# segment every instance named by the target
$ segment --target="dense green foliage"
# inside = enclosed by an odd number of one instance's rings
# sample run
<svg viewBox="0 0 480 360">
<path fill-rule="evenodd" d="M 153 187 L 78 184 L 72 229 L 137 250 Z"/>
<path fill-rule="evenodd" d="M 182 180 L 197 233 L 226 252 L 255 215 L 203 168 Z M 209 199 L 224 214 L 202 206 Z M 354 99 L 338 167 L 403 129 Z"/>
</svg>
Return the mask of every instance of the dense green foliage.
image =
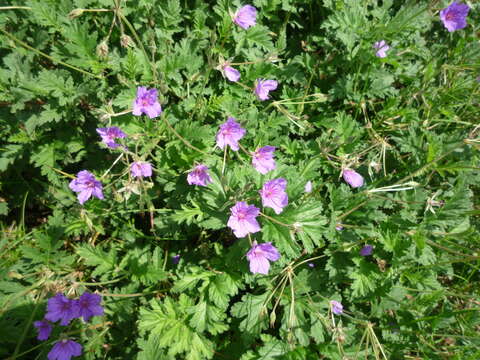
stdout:
<svg viewBox="0 0 480 360">
<path fill-rule="evenodd" d="M 472 1 L 467 28 L 449 33 L 442 24 L 437 12 L 449 4 L 445 1 L 341 0 L 252 0 L 258 11 L 257 24 L 245 31 L 232 22 L 231 15 L 243 4 L 239 1 L 161 0 L 33 0 L 16 2 L 17 9 L 0 8 L 0 192 L 0 357 L 12 359 L 44 359 L 58 337 L 58 329 L 47 342 L 37 341 L 33 321 L 43 318 L 47 299 L 58 292 L 74 296 L 88 290 L 102 294 L 106 314 L 90 323 L 71 325 L 66 331 L 84 347 L 84 359 L 192 360 L 213 359 L 480 359 L 480 220 L 480 99 L 479 4 Z M 272 262 L 269 275 L 251 274 L 245 255 L 250 247 L 249 237 L 237 239 L 226 225 L 232 207 L 238 200 L 260 205 L 258 191 L 265 181 L 280 177 L 286 178 L 289 204 L 279 216 L 267 208 L 258 219 L 263 230 L 251 237 L 260 243 L 272 242 L 281 253 L 280 261 Z M 248 132 L 240 143 L 248 152 L 265 145 L 276 146 L 277 169 L 264 176 L 254 170 L 247 152 L 223 152 L 215 146 L 215 133 L 228 116 L 234 116 Z M 67 184 L 85 168 L 103 182 L 105 200 L 91 199 L 81 206 Z M 156 119 L 130 114 L 137 86 L 157 87 L 164 113 Z M 131 155 L 102 144 L 95 128 L 118 125 L 129 137 L 123 140 Z M 196 163 L 206 163 L 214 182 L 207 187 L 188 186 L 186 174 Z M 280 85 L 268 101 L 257 101 L 253 89 L 257 78 L 276 79 Z M 151 162 L 155 169 L 152 179 L 136 180 L 129 175 L 129 166 L 136 158 Z M 340 178 L 342 168 L 349 166 L 364 175 L 366 185 L 354 190 Z M 227 81 L 217 68 L 226 59 L 242 72 L 239 84 Z M 391 46 L 387 58 L 376 57 L 372 44 L 383 39 Z M 342 301 L 345 313 L 333 316 L 328 301 Z M 375 246 L 372 256 L 360 256 L 359 251 L 365 243 Z M 313 181 L 313 192 L 304 192 L 306 181 Z M 175 265 L 171 257 L 180 254 L 180 263 Z"/>
</svg>

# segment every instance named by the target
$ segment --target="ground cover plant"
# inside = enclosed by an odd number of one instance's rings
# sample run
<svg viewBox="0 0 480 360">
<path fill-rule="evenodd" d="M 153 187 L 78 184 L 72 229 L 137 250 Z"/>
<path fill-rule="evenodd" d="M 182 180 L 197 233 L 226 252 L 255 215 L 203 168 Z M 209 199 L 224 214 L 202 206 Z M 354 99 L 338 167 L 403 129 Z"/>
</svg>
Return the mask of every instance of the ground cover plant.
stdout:
<svg viewBox="0 0 480 360">
<path fill-rule="evenodd" d="M 0 357 L 7 359 L 242 359 L 480 359 L 479 228 L 480 192 L 480 75 L 479 4 L 473 1 L 275 0 L 230 1 L 170 0 L 30 0 L 0 6 L 0 130 L 2 137 L 0 149 Z"/>
</svg>

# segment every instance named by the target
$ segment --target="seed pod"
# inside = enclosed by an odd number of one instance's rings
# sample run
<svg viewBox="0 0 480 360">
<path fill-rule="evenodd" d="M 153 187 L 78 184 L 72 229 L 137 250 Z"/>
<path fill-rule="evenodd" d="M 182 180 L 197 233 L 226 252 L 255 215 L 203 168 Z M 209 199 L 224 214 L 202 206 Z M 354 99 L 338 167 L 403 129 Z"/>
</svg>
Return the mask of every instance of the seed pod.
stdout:
<svg viewBox="0 0 480 360">
<path fill-rule="evenodd" d="M 69 18 L 72 19 L 73 19 L 82 15 L 84 11 L 84 9 L 77 8 L 77 9 L 72 10 L 68 15 Z"/>
<path fill-rule="evenodd" d="M 130 36 L 123 34 L 120 39 L 121 46 L 126 48 L 129 47 L 133 47 L 134 45 L 132 38 Z"/>
<path fill-rule="evenodd" d="M 101 58 L 105 58 L 108 56 L 109 48 L 107 43 L 106 40 L 104 40 L 97 46 L 96 51 L 97 55 Z"/>
</svg>

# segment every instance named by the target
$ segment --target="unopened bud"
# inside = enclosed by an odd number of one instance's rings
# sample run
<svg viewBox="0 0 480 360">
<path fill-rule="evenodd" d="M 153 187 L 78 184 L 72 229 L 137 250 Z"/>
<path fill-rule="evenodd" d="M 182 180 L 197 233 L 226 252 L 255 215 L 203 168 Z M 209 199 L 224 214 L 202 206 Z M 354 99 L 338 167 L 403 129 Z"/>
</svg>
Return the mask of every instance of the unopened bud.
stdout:
<svg viewBox="0 0 480 360">
<path fill-rule="evenodd" d="M 369 168 L 373 168 L 377 173 L 381 170 L 382 166 L 381 164 L 376 162 L 377 161 L 371 161 L 369 165 Z"/>
<path fill-rule="evenodd" d="M 302 223 L 298 222 L 295 222 L 293 225 L 293 231 L 296 233 L 302 231 Z"/>
<path fill-rule="evenodd" d="M 106 58 L 108 54 L 109 50 L 109 48 L 107 43 L 104 39 L 97 47 L 96 50 L 97 55 L 101 58 Z"/>
<path fill-rule="evenodd" d="M 84 11 L 84 9 L 77 8 L 79 9 L 75 9 L 71 11 L 68 15 L 69 18 L 72 19 L 73 19 L 82 15 Z"/>
<path fill-rule="evenodd" d="M 123 34 L 120 39 L 121 46 L 126 48 L 129 47 L 133 47 L 134 44 L 132 38 L 130 36 Z"/>
</svg>

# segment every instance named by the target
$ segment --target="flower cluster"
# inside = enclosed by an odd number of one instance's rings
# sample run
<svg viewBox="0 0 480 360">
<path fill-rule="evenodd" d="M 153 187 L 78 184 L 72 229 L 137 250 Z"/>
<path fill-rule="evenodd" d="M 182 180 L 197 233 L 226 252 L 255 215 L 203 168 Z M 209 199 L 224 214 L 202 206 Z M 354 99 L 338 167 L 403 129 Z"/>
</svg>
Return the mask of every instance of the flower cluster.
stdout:
<svg viewBox="0 0 480 360">
<path fill-rule="evenodd" d="M 440 18 L 443 24 L 448 31 L 451 32 L 465 28 L 467 25 L 466 19 L 471 8 L 466 4 L 458 3 L 455 1 L 445 8 L 440 11 Z M 380 58 L 385 58 L 390 47 L 385 40 L 381 40 L 373 43 L 373 48 L 376 50 L 375 55 Z"/>
<path fill-rule="evenodd" d="M 230 210 L 231 214 L 226 225 L 231 228 L 236 237 L 241 238 L 260 231 L 261 227 L 256 218 L 260 215 L 260 208 L 243 201 L 238 201 Z M 287 181 L 281 177 L 266 182 L 259 192 L 263 206 L 272 208 L 276 214 L 280 214 L 288 203 L 288 196 L 286 192 Z M 269 266 L 269 261 L 277 261 L 280 257 L 280 253 L 271 243 L 259 244 L 254 242 L 247 255 L 252 273 L 268 274 Z M 239 141 L 245 136 L 246 130 L 232 117 L 228 117 L 227 121 L 221 125 L 216 137 L 216 143 L 219 148 L 227 150 L 229 146 L 234 152 L 240 149 Z M 253 166 L 255 170 L 264 175 L 276 168 L 274 157 L 275 146 L 264 146 L 251 153 Z M 231 20 L 241 28 L 245 30 L 256 25 L 257 9 L 251 5 L 245 5 L 236 11 Z M 188 184 L 193 185 L 206 186 L 212 182 L 206 165 L 200 164 L 188 173 L 187 180 Z M 255 84 L 254 92 L 258 100 L 264 101 L 270 99 L 269 92 L 277 89 L 278 81 L 259 78 Z M 231 66 L 230 62 L 222 61 L 218 68 L 224 77 L 233 82 L 238 82 L 241 76 L 239 71 Z"/>
<path fill-rule="evenodd" d="M 238 239 L 262 230 L 256 218 L 260 215 L 260 209 L 254 205 L 250 205 L 246 202 L 242 201 L 238 201 L 230 210 L 231 214 L 226 225 L 231 228 Z M 284 207 L 288 205 L 288 196 L 286 192 L 287 181 L 282 178 L 278 178 L 266 182 L 259 192 L 263 206 L 272 208 L 276 214 L 280 214 Z M 247 258 L 250 263 L 250 269 L 252 273 L 268 274 L 269 266 L 269 261 L 275 261 L 280 258 L 280 254 L 276 248 L 270 243 L 262 244 L 259 245 L 255 242 L 247 254 Z M 216 136 L 217 146 L 226 151 L 229 147 L 234 151 L 238 151 L 241 146 L 238 142 L 246 135 L 246 130 L 232 117 L 228 117 L 227 122 L 221 125 L 219 130 Z M 264 174 L 268 173 L 276 168 L 274 157 L 274 152 L 276 148 L 272 146 L 264 146 L 249 154 L 252 158 L 252 165 L 259 173 Z M 209 175 L 207 166 L 199 164 L 187 175 L 187 182 L 191 185 L 207 186 L 212 181 Z"/>
<path fill-rule="evenodd" d="M 73 319 L 80 318 L 87 322 L 94 316 L 101 316 L 104 312 L 99 294 L 85 293 L 76 300 L 69 299 L 62 294 L 57 294 L 48 300 L 47 311 L 44 319 L 33 322 L 38 331 L 37 339 L 44 341 L 49 338 L 53 329 L 52 323 L 57 322 L 62 326 L 68 326 Z M 250 156 L 252 166 L 258 173 L 265 175 L 276 169 L 275 155 L 276 147 L 268 145 L 256 148 L 253 152 L 246 151 L 240 142 L 248 132 L 234 117 L 229 116 L 226 122 L 220 125 L 216 137 L 216 146 L 225 151 L 225 159 L 229 148 L 236 153 L 241 149 Z M 261 225 L 257 219 L 260 215 L 269 218 L 254 204 L 249 204 L 245 201 L 236 201 L 231 208 L 227 224 L 237 238 L 243 238 L 262 231 Z M 262 187 L 258 192 L 263 207 L 272 209 L 276 215 L 280 215 L 289 204 L 286 179 L 279 177 L 263 181 Z M 253 241 L 246 255 L 251 273 L 268 275 L 271 262 L 279 261 L 281 255 L 278 249 L 270 242 L 260 243 Z M 77 193 L 78 203 L 83 204 L 92 197 L 104 200 L 102 183 L 89 171 L 83 169 L 69 184 L 70 189 Z M 152 120 L 162 114 L 162 107 L 159 102 L 157 89 L 139 86 L 132 107 L 132 114 L 136 116 L 146 115 Z M 470 7 L 455 1 L 446 8 L 440 11 L 440 18 L 447 30 L 451 32 L 465 28 Z M 73 356 L 81 356 L 82 346 L 71 339 L 64 338 L 55 343 L 47 357 L 51 360 L 69 359 Z M 117 126 L 96 128 L 96 130 L 106 148 L 128 150 L 118 139 L 125 139 L 129 136 Z M 251 5 L 245 5 L 236 11 L 232 17 L 232 22 L 245 31 L 257 24 L 257 9 Z M 186 179 L 189 185 L 208 187 L 213 181 L 206 164 L 196 164 L 188 174 Z M 279 83 L 274 79 L 257 78 L 252 90 L 258 100 L 265 101 L 270 99 L 270 92 L 277 90 Z M 153 172 L 151 163 L 139 160 L 130 163 L 130 173 L 133 178 L 151 177 Z M 342 168 L 341 175 L 344 181 L 353 188 L 360 188 L 366 183 L 362 175 L 349 167 Z M 238 82 L 241 77 L 241 72 L 232 66 L 238 64 L 221 61 L 218 69 L 229 82 Z M 379 58 L 386 58 L 392 50 L 386 39 L 378 39 L 369 51 Z M 331 314 L 339 315 L 343 314 L 343 304 L 332 299 L 329 303 Z M 374 246 L 366 244 L 359 251 L 360 255 L 366 257 L 373 254 Z M 311 193 L 313 189 L 312 181 L 308 181 L 304 188 L 305 193 Z M 172 264 L 178 264 L 181 256 L 176 254 L 172 259 Z M 343 230 L 343 225 L 339 223 L 334 228 L 339 231 Z M 314 263 L 308 263 L 308 267 L 315 267 Z"/>
<path fill-rule="evenodd" d="M 156 88 L 149 89 L 143 86 L 139 86 L 132 107 L 132 115 L 139 116 L 145 114 L 152 119 L 161 115 L 162 108 L 158 100 L 158 92 Z M 93 196 L 99 199 L 104 199 L 101 182 L 96 180 L 93 174 L 86 170 L 82 170 L 78 173 L 76 178 L 70 182 L 70 187 L 73 191 L 78 193 L 77 197 L 80 204 L 84 203 Z M 467 5 L 455 1 L 440 11 L 440 18 L 447 30 L 451 32 L 465 28 L 467 24 L 466 19 L 471 8 Z M 238 151 L 239 147 L 238 142 L 247 132 L 238 124 L 233 117 L 229 117 L 227 122 L 221 125 L 217 137 L 217 145 L 223 150 L 227 145 L 234 151 Z M 266 146 L 255 151 L 252 157 L 252 163 L 255 169 L 264 175 L 275 168 L 275 162 L 273 158 L 274 146 Z M 242 29 L 246 30 L 256 25 L 257 21 L 257 10 L 254 6 L 247 4 L 238 9 L 232 16 L 232 21 Z M 126 138 L 126 134 L 117 126 L 96 129 L 103 142 L 108 148 L 115 149 L 122 146 L 115 140 Z M 257 98 L 262 101 L 268 100 L 270 91 L 276 90 L 278 86 L 277 80 L 258 78 L 255 83 L 254 92 Z M 190 185 L 207 186 L 212 181 L 208 173 L 208 168 L 201 163 L 189 174 L 187 180 Z M 136 161 L 130 165 L 131 174 L 133 178 L 152 177 L 152 166 L 148 162 Z M 354 188 L 363 186 L 364 181 L 362 176 L 353 170 L 346 169 L 341 172 L 344 180 Z M 232 82 L 238 82 L 241 76 L 240 72 L 231 66 L 229 62 L 223 62 L 218 68 L 227 79 Z M 390 47 L 384 39 L 374 42 L 375 55 L 380 58 L 385 58 Z M 270 201 L 262 196 L 263 205 L 272 207 L 276 213 L 286 205 L 285 198 L 281 199 L 280 203 L 273 203 L 279 200 Z M 311 192 L 311 184 L 309 181 L 305 187 L 305 192 Z"/>
<path fill-rule="evenodd" d="M 241 149 L 251 156 L 253 169 L 264 175 L 276 168 L 274 156 L 276 148 L 268 145 L 258 148 L 253 152 L 248 153 L 239 143 L 246 134 L 246 130 L 232 117 L 228 117 L 227 121 L 221 125 L 216 135 L 216 143 L 219 148 L 227 151 L 229 147 L 234 151 Z M 233 234 L 239 239 L 261 231 L 261 227 L 256 218 L 262 214 L 259 208 L 244 201 L 237 201 L 235 205 L 230 208 L 230 216 L 226 225 L 233 230 Z M 275 178 L 265 182 L 259 192 L 263 207 L 272 208 L 276 215 L 281 214 L 289 202 L 286 190 L 287 180 L 283 178 Z M 280 253 L 271 243 L 259 244 L 254 242 L 247 255 L 250 265 L 250 271 L 253 273 L 268 274 L 269 268 L 269 261 L 277 261 L 280 257 Z M 213 181 L 208 172 L 208 167 L 203 164 L 198 164 L 188 174 L 187 181 L 191 185 L 206 186 Z M 345 167 L 341 173 L 345 181 L 355 189 L 364 185 L 364 178 L 354 170 Z M 304 189 L 307 194 L 312 191 L 312 184 L 309 180 Z M 361 250 L 362 255 L 368 256 L 369 248 Z M 336 229 L 341 230 L 342 226 L 337 224 Z"/>
<path fill-rule="evenodd" d="M 85 292 L 77 299 L 70 299 L 59 293 L 48 300 L 47 305 L 47 312 L 42 320 L 33 322 L 38 332 L 37 339 L 43 341 L 48 339 L 53 329 L 52 323 L 59 321 L 61 326 L 69 325 L 72 320 L 76 318 L 82 318 L 86 323 L 94 316 L 101 316 L 105 313 L 101 303 L 101 296 L 93 293 Z M 63 338 L 55 343 L 48 355 L 48 360 L 68 360 L 73 356 L 80 356 L 82 352 L 82 346 L 73 340 L 67 338 Z"/>
<path fill-rule="evenodd" d="M 82 205 L 93 196 L 99 199 L 104 199 L 102 183 L 96 179 L 93 174 L 86 170 L 82 170 L 77 174 L 76 178 L 69 183 L 70 189 L 78 194 L 77 199 Z M 157 88 L 149 89 L 141 86 L 137 88 L 137 95 L 133 103 L 133 107 L 132 114 L 138 116 L 145 114 L 151 118 L 155 118 L 161 114 L 162 110 L 161 106 L 158 101 L 158 97 Z M 128 148 L 117 143 L 115 139 L 123 139 L 128 137 L 126 133 L 116 126 L 101 128 L 97 128 L 96 131 L 100 136 L 103 143 L 110 149 L 115 149 L 120 148 L 128 152 Z M 152 167 L 150 163 L 143 161 L 136 161 L 130 164 L 130 174 L 134 178 L 152 177 Z"/>
<path fill-rule="evenodd" d="M 232 21 L 241 28 L 245 30 L 249 29 L 251 27 L 256 25 L 257 9 L 253 6 L 247 4 L 236 11 L 232 16 Z M 254 92 L 259 100 L 263 101 L 269 99 L 269 92 L 276 89 L 278 85 L 278 82 L 274 80 L 267 80 L 259 78 L 256 81 Z M 233 82 L 239 82 L 241 75 L 239 71 L 231 66 L 230 62 L 221 60 L 217 70 L 221 71 L 222 75 L 230 81 Z"/>
</svg>

